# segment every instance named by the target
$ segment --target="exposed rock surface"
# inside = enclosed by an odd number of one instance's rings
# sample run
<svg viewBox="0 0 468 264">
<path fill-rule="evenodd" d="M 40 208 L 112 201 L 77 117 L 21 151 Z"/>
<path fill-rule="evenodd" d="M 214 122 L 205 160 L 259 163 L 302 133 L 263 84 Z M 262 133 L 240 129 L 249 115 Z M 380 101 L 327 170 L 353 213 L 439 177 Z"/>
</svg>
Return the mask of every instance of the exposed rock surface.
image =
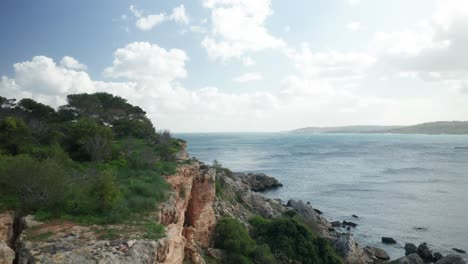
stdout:
<svg viewBox="0 0 468 264">
<path fill-rule="evenodd" d="M 418 247 L 415 245 L 411 243 L 406 243 L 404 248 L 405 250 L 405 255 L 417 254 L 418 250 Z"/>
<path fill-rule="evenodd" d="M 424 264 L 424 262 L 418 254 L 413 253 L 406 256 L 400 258 L 396 260 L 391 262 L 393 264 Z"/>
<path fill-rule="evenodd" d="M 0 213 L 0 264 L 11 264 L 15 258 L 15 253 L 12 247 L 13 247 L 12 243 L 14 239 L 14 231 L 15 213 L 12 211 L 8 211 L 6 212 Z"/>
<path fill-rule="evenodd" d="M 273 177 L 268 176 L 262 173 L 234 173 L 234 176 L 240 178 L 242 182 L 248 185 L 250 189 L 250 190 L 258 192 L 265 191 L 271 189 L 277 188 L 283 186 L 278 180 Z"/>
<path fill-rule="evenodd" d="M 13 238 L 14 234 L 13 227 L 15 219 L 15 213 L 12 211 L 8 211 L 6 212 L 0 213 L 0 241 L 5 243 L 9 246 L 13 246 L 11 245 Z"/>
<path fill-rule="evenodd" d="M 0 264 L 11 264 L 15 258 L 15 251 L 8 246 L 5 242 L 0 242 Z"/>
<path fill-rule="evenodd" d="M 436 264 L 466 264 L 466 263 L 461 256 L 454 254 L 450 254 L 446 256 L 437 261 Z"/>
<path fill-rule="evenodd" d="M 426 243 L 423 243 L 418 246 L 418 255 L 425 261 L 429 261 L 427 262 L 433 261 L 433 256 L 432 252 L 429 248 Z"/>
<path fill-rule="evenodd" d="M 333 246 L 335 250 L 343 255 L 345 263 L 352 264 L 362 264 L 373 263 L 373 261 L 369 255 L 363 250 L 352 236 L 351 234 L 344 234 L 332 239 L 333 243 Z"/>
<path fill-rule="evenodd" d="M 382 249 L 374 247 L 368 246 L 367 245 L 364 249 L 365 252 L 374 259 L 381 260 L 389 260 L 390 258 L 386 251 Z"/>
</svg>

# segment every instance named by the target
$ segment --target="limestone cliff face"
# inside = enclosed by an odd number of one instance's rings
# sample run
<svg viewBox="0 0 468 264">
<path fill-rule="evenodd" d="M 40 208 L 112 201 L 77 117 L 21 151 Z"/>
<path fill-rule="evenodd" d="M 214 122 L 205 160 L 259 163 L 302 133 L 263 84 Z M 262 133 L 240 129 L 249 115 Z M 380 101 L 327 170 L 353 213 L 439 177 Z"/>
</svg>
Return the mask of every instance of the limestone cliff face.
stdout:
<svg viewBox="0 0 468 264">
<path fill-rule="evenodd" d="M 103 226 L 80 226 L 73 223 L 60 221 L 44 223 L 37 222 L 30 216 L 24 217 L 23 225 L 25 229 L 16 242 L 17 256 L 17 264 L 41 263 L 133 263 L 178 264 L 187 261 L 191 263 L 205 263 L 200 252 L 211 246 L 212 236 L 215 227 L 216 221 L 213 205 L 216 195 L 215 180 L 216 171 L 193 161 L 192 163 L 179 166 L 176 174 L 165 177 L 172 189 L 167 201 L 154 214 L 154 220 L 166 226 L 166 236 L 158 240 L 141 239 L 142 235 L 125 225 Z M 16 253 L 8 246 L 12 240 L 13 232 L 14 214 L 10 213 L 0 214 L 0 264 L 12 263 Z M 103 239 L 101 234 L 110 228 L 125 235 L 117 239 Z"/>
<path fill-rule="evenodd" d="M 164 263 L 181 263 L 185 258 L 195 263 L 205 263 L 197 249 L 210 247 L 212 235 L 216 222 L 214 211 L 212 206 L 215 198 L 215 178 L 216 170 L 205 168 L 200 169 L 200 164 L 195 162 L 193 164 L 182 166 L 175 175 L 169 176 L 166 179 L 174 191 L 172 197 L 161 207 L 160 222 L 166 226 L 167 241 L 169 250 Z"/>
<path fill-rule="evenodd" d="M 12 244 L 14 237 L 14 229 L 15 213 L 11 211 L 6 211 L 8 212 L 0 213 L 0 264 L 8 264 L 12 263 L 15 257 L 15 253 L 12 248 Z"/>
</svg>

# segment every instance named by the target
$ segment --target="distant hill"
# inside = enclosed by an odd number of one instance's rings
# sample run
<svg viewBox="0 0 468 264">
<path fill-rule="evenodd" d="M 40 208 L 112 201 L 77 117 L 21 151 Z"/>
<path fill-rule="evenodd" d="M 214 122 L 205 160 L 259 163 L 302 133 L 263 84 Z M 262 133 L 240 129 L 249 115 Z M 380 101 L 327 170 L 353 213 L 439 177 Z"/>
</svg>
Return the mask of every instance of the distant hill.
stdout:
<svg viewBox="0 0 468 264">
<path fill-rule="evenodd" d="M 336 127 L 310 127 L 302 128 L 290 131 L 290 132 L 297 133 L 362 133 L 377 132 L 395 129 L 404 128 L 401 126 L 338 126 Z"/>
<path fill-rule="evenodd" d="M 420 124 L 412 126 L 408 126 L 399 128 L 391 129 L 384 132 L 387 133 L 412 134 L 468 134 L 468 121 L 441 121 L 437 122 L 433 122 Z"/>
<path fill-rule="evenodd" d="M 383 133 L 406 134 L 468 134 L 468 121 L 440 121 L 438 122 L 432 122 L 409 126 L 352 126 L 330 127 L 309 127 L 297 129 L 289 131 L 295 133 Z"/>
</svg>

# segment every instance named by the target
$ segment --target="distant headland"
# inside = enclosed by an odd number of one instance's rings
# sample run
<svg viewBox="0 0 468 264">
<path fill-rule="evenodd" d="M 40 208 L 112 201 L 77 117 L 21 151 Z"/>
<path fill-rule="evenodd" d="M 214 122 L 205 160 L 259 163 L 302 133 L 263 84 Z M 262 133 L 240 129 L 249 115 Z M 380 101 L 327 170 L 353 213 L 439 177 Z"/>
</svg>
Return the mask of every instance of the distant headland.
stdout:
<svg viewBox="0 0 468 264">
<path fill-rule="evenodd" d="M 450 134 L 457 135 L 468 134 L 468 121 L 440 121 L 425 123 L 409 126 L 347 126 L 325 127 L 307 127 L 288 131 L 294 133 L 381 133 L 404 134 L 429 134 L 433 135 L 444 134 Z"/>
</svg>

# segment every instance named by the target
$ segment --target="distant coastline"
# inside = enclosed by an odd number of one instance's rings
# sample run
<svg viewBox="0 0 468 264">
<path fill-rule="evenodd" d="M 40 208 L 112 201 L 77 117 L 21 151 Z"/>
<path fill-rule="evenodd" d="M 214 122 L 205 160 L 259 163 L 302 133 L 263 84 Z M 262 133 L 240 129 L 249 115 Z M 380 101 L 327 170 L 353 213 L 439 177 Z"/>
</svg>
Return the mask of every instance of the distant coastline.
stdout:
<svg viewBox="0 0 468 264">
<path fill-rule="evenodd" d="M 440 121 L 425 123 L 409 126 L 347 126 L 325 127 L 307 127 L 288 131 L 292 133 L 360 133 L 403 134 L 419 134 L 440 135 L 444 134 L 453 135 L 461 135 L 468 134 L 468 121 Z"/>
</svg>

